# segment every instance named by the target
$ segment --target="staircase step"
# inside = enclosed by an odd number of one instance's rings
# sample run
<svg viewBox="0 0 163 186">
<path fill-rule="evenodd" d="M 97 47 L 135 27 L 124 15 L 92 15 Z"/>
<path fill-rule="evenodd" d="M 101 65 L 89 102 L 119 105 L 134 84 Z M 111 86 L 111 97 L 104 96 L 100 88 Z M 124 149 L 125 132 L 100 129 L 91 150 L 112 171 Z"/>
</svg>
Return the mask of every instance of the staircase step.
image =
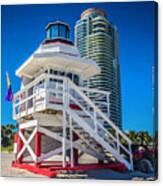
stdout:
<svg viewBox="0 0 163 186">
<path fill-rule="evenodd" d="M 84 130 L 80 127 L 77 126 L 73 127 L 74 129 L 79 130 Z"/>
<path fill-rule="evenodd" d="M 80 135 L 84 135 L 87 134 L 88 136 L 88 133 L 84 131 L 80 131 L 79 133 Z"/>
<path fill-rule="evenodd" d="M 88 134 L 84 134 L 83 137 L 87 139 L 91 136 Z"/>
<path fill-rule="evenodd" d="M 97 153 L 102 154 L 105 160 L 105 158 L 109 161 L 110 158 L 108 152 L 114 154 L 115 158 L 116 159 L 123 163 L 130 169 L 132 169 L 132 161 L 128 161 L 127 158 L 123 157 L 122 156 L 117 150 L 115 146 L 111 141 L 109 137 L 112 133 L 106 129 L 103 125 L 106 124 L 109 126 L 123 138 L 127 141 L 130 146 L 132 144 L 131 143 L 129 139 L 118 128 L 114 127 L 114 123 L 108 119 L 105 113 L 96 107 L 95 103 L 86 95 L 75 86 L 70 87 L 79 94 L 82 100 L 81 104 L 82 104 L 85 109 L 89 112 L 89 114 L 85 112 L 72 110 L 68 110 L 68 112 L 73 118 L 73 129 L 79 136 L 79 137 L 85 141 L 86 142 L 81 144 L 86 145 L 87 143 L 89 147 Z M 95 135 L 91 136 L 95 131 L 94 132 L 94 128 L 91 127 L 94 122 L 90 116 L 90 113 L 93 117 L 96 116 L 97 122 L 96 122 L 98 126 L 97 127 L 98 131 Z M 75 98 L 71 98 L 73 102 Z M 106 149 L 107 153 L 104 151 Z M 88 104 L 88 108 L 87 110 L 87 106 Z M 120 141 L 119 139 L 119 143 L 121 143 Z"/>
</svg>

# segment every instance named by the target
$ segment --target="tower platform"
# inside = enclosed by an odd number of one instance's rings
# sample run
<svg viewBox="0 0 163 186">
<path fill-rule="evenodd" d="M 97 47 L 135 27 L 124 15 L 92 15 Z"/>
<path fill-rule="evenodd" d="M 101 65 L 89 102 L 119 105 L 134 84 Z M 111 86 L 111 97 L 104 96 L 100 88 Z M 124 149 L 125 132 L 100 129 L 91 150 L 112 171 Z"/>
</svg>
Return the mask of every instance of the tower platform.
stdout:
<svg viewBox="0 0 163 186">
<path fill-rule="evenodd" d="M 57 177 L 57 175 L 63 173 L 67 174 L 71 172 L 71 174 L 78 173 L 82 171 L 92 170 L 97 169 L 110 169 L 115 171 L 124 172 L 128 169 L 126 167 L 124 164 L 120 163 L 99 164 L 79 164 L 73 167 L 71 167 L 70 162 L 67 162 L 67 166 L 63 168 L 62 166 L 62 162 L 50 161 L 48 162 L 42 162 L 41 165 L 37 166 L 36 166 L 30 162 L 18 163 L 14 162 L 12 163 L 12 167 L 23 169 L 34 173 L 37 174 L 43 175 L 48 177 L 53 178 Z"/>
<path fill-rule="evenodd" d="M 11 166 L 28 170 L 32 172 L 50 177 L 55 177 L 60 173 L 64 171 L 75 171 L 107 168 L 122 171 L 127 170 L 133 170 L 133 164 L 131 146 L 131 141 L 115 124 L 110 118 L 110 96 L 111 92 L 84 87 L 82 82 L 99 73 L 99 68 L 93 60 L 81 58 L 77 48 L 72 45 L 69 41 L 69 29 L 66 24 L 59 22 L 56 23 L 51 23 L 47 28 L 47 38 L 40 46 L 20 67 L 16 72 L 16 75 L 22 78 L 21 89 L 13 96 L 13 117 L 18 123 L 19 128 L 18 132 L 15 136 L 14 145 L 14 152 L 15 160 Z M 90 156 L 100 163 L 95 164 L 90 162 L 87 164 L 81 164 L 79 154 L 83 153 Z M 59 162 L 47 161 L 58 155 L 63 159 Z M 65 31 L 60 32 L 61 28 Z"/>
</svg>

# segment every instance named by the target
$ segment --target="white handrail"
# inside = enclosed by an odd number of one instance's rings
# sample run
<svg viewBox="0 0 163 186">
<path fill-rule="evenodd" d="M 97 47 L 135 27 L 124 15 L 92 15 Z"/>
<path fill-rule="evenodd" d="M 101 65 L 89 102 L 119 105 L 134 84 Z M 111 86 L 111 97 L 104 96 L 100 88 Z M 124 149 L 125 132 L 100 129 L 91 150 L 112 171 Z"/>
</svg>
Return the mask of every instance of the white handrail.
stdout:
<svg viewBox="0 0 163 186">
<path fill-rule="evenodd" d="M 112 92 L 103 91 L 96 89 L 83 87 L 79 87 L 80 90 L 88 92 L 98 93 L 106 95 L 110 95 L 111 93 Z"/>
<path fill-rule="evenodd" d="M 20 90 L 15 94 L 14 93 L 14 97 L 18 96 L 18 94 L 25 92 L 27 90 L 33 86 L 33 85 L 37 84 L 40 80 L 44 80 L 47 76 L 47 74 L 43 74 L 41 75 L 37 78 L 31 82 L 26 85 L 25 87 Z"/>
<path fill-rule="evenodd" d="M 93 109 L 94 107 L 94 111 L 98 112 L 102 117 L 104 120 L 108 122 L 111 126 L 112 127 L 117 131 L 118 131 L 118 132 L 121 136 L 125 138 L 126 141 L 130 144 L 132 143 L 130 139 L 114 124 L 110 119 L 105 116 L 105 114 L 103 114 L 101 110 L 96 107 L 90 99 L 84 94 L 83 93 L 79 88 L 78 90 L 78 87 L 73 83 L 72 82 L 72 81 L 68 79 L 68 81 L 73 88 L 77 91 L 79 95 L 85 99 L 91 106 Z M 105 130 L 107 131 L 106 128 Z"/>
<path fill-rule="evenodd" d="M 90 116 L 93 121 L 94 117 L 91 113 L 87 112 L 89 111 L 84 110 L 83 106 L 71 95 L 69 95 L 72 100 L 82 108 L 82 110 Z M 102 125 L 97 122 L 96 124 L 97 124 L 99 128 L 103 128 L 101 129 L 107 133 L 109 133 L 109 137 L 111 137 L 115 142 L 116 140 L 116 138 L 108 131 L 103 127 L 102 126 Z M 95 125 L 94 127 L 96 127 Z"/>
<path fill-rule="evenodd" d="M 126 146 L 122 144 L 119 137 L 117 139 L 114 137 L 112 137 L 113 135 L 104 127 L 96 121 L 95 123 L 94 121 L 94 125 L 96 124 L 100 130 L 101 129 L 109 138 L 109 135 L 114 140 L 116 144 L 118 149 L 121 147 L 128 155 L 129 156 L 129 160 L 127 160 L 130 164 L 132 170 L 133 166 L 132 155 L 131 149 L 131 145 L 132 143 L 130 139 L 116 126 L 115 126 L 113 122 L 105 116 L 101 110 L 97 108 L 95 104 L 90 100 L 90 98 L 85 95 L 72 81 L 68 79 L 68 86 L 69 88 L 68 92 L 70 92 L 70 89 L 75 90 L 81 97 L 85 101 L 89 104 L 92 109 L 93 107 L 93 113 L 98 113 L 99 116 L 105 121 L 116 131 L 117 135 L 124 139 L 127 143 L 128 144 L 128 148 L 126 148 Z M 83 111 L 88 114 L 91 118 L 92 119 L 94 119 L 94 114 L 93 115 L 89 112 L 70 94 L 69 97 L 71 101 L 71 99 L 76 102 L 75 103 L 81 107 L 82 111 Z M 109 139 L 107 137 L 107 141 L 110 143 Z M 94 131 L 99 135 L 97 130 Z M 120 156 L 120 152 L 118 152 L 119 154 Z M 103 138 L 105 137 L 100 136 Z M 96 129 L 98 128 L 96 127 L 95 127 Z M 113 149 L 115 148 L 113 147 L 112 147 Z"/>
</svg>

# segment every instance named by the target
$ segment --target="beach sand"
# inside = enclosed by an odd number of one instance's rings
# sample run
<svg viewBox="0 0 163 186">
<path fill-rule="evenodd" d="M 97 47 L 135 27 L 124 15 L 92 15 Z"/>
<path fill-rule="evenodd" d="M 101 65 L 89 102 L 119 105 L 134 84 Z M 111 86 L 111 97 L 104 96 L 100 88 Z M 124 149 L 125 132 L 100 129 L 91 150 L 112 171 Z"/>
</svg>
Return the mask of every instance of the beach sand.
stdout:
<svg viewBox="0 0 163 186">
<path fill-rule="evenodd" d="M 107 169 L 95 169 L 97 170 L 81 171 L 80 173 L 70 174 L 63 173 L 58 175 L 57 178 L 61 178 L 84 179 L 93 179 L 112 180 L 154 180 L 153 175 L 151 174 L 147 174 L 139 172 L 129 172 L 129 171 L 122 173 L 114 171 Z M 1 155 L 1 175 L 5 177 L 26 177 L 45 178 L 45 176 L 40 175 L 32 173 L 28 171 L 21 169 L 13 168 L 11 167 L 11 163 L 13 160 L 13 154 L 5 152 L 2 152 Z M 94 161 L 90 159 L 86 155 L 82 157 L 81 161 L 87 162 L 88 161 Z"/>
</svg>

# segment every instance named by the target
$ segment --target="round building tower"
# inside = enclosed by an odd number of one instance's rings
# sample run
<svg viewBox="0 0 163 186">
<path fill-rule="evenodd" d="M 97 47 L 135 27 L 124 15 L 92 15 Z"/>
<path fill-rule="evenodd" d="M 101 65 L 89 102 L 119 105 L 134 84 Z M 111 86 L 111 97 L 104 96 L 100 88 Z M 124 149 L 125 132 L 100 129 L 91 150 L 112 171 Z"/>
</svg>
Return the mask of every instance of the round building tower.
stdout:
<svg viewBox="0 0 163 186">
<path fill-rule="evenodd" d="M 121 107 L 120 74 L 120 69 L 118 59 L 118 33 L 117 29 L 107 18 L 107 14 L 103 10 L 96 8 L 91 8 L 84 11 L 81 15 L 80 20 L 76 21 L 75 32 L 75 45 L 77 46 L 82 57 L 86 59 L 93 59 L 100 68 L 100 73 L 92 77 L 87 81 L 84 82 L 84 86 L 92 88 L 95 88 L 99 90 L 109 91 L 111 92 L 110 103 L 111 101 L 110 108 L 110 118 L 117 126 L 121 128 L 122 124 L 121 113 Z M 105 108 L 102 109 L 105 111 Z"/>
</svg>

